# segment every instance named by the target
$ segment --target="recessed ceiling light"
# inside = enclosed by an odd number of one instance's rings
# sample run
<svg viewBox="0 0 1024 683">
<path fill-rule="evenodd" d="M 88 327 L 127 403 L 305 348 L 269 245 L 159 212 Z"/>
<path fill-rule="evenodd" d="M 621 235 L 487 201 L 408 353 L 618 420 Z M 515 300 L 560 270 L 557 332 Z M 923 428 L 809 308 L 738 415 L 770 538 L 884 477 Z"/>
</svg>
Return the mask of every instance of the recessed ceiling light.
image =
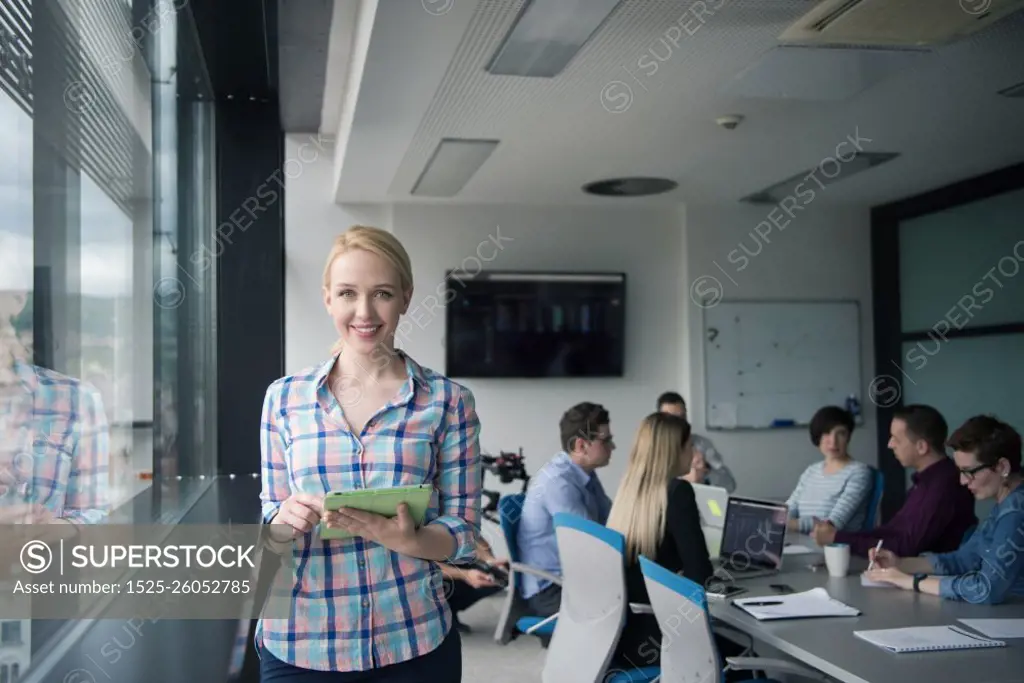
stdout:
<svg viewBox="0 0 1024 683">
<path fill-rule="evenodd" d="M 527 0 L 510 31 L 486 68 L 490 74 L 550 78 L 559 74 L 616 8 L 622 0 Z"/>
<path fill-rule="evenodd" d="M 596 181 L 588 184 L 583 187 L 585 193 L 601 196 L 622 197 L 632 197 L 647 196 L 665 193 L 678 188 L 678 183 L 669 179 L 648 177 L 626 177 Z"/>
<path fill-rule="evenodd" d="M 824 163 L 814 168 L 802 172 L 757 192 L 744 197 L 739 201 L 755 204 L 777 204 L 786 198 L 794 196 L 802 185 L 805 190 L 813 190 L 816 186 L 820 189 L 845 179 L 851 176 L 888 162 L 900 156 L 900 153 L 872 152 L 857 152 L 847 160 L 840 162 L 833 158 L 831 159 L 835 164 L 836 172 L 830 176 L 824 172 Z"/>
<path fill-rule="evenodd" d="M 498 140 L 464 139 L 456 139 L 444 138 L 439 144 L 411 191 L 414 196 L 453 197 L 460 191 L 489 157 L 498 144 Z"/>
</svg>

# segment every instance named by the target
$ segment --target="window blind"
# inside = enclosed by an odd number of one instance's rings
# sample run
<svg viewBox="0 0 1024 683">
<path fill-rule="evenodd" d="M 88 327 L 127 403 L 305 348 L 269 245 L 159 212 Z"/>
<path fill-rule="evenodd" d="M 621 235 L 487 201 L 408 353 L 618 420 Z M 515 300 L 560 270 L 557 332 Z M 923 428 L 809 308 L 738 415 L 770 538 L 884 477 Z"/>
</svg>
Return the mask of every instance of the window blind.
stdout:
<svg viewBox="0 0 1024 683">
<path fill-rule="evenodd" d="M 120 0 L 0 0 L 0 38 L 3 46 L 0 85 L 34 120 L 35 134 L 50 142 L 75 170 L 88 174 L 120 208 L 131 215 L 136 182 L 143 187 L 146 180 L 135 175 L 149 172 L 149 165 L 138 152 L 142 143 L 124 107 L 133 105 L 133 72 L 138 31 L 133 34 L 129 8 Z"/>
</svg>

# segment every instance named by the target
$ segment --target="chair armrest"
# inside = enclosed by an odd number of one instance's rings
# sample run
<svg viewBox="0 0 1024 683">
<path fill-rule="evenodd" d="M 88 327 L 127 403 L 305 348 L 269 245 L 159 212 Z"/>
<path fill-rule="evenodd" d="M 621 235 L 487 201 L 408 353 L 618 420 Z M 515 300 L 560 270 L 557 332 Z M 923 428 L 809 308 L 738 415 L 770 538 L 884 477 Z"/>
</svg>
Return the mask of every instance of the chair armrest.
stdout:
<svg viewBox="0 0 1024 683">
<path fill-rule="evenodd" d="M 511 570 L 521 573 L 530 574 L 560 586 L 562 585 L 562 578 L 558 576 L 542 570 L 534 568 L 528 565 L 513 562 L 509 564 Z"/>
<path fill-rule="evenodd" d="M 545 618 L 541 621 L 525 630 L 525 634 L 531 634 L 552 621 L 557 619 L 559 613 L 557 612 Z"/>
<path fill-rule="evenodd" d="M 629 603 L 629 606 L 632 612 L 636 614 L 653 614 L 654 612 L 652 606 L 648 604 L 638 603 Z"/>
<path fill-rule="evenodd" d="M 745 632 L 725 624 L 718 619 L 712 618 L 711 621 L 714 631 L 733 641 L 738 643 L 738 639 L 744 639 L 744 649 L 737 657 L 741 658 L 748 657 L 753 653 L 754 647 L 754 642 L 752 636 Z"/>
<path fill-rule="evenodd" d="M 730 657 L 725 660 L 727 664 L 727 669 L 736 671 L 753 670 L 768 671 L 798 676 L 827 683 L 830 679 L 819 671 L 804 666 L 797 663 L 779 659 L 755 657 Z"/>
</svg>

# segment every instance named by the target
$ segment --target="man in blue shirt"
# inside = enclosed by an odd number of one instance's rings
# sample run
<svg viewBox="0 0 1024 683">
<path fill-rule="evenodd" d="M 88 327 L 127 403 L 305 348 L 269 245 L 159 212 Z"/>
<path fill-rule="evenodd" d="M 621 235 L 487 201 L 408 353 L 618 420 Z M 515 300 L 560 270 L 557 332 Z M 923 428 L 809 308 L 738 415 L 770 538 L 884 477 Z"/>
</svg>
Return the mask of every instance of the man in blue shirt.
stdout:
<svg viewBox="0 0 1024 683">
<path fill-rule="evenodd" d="M 517 538 L 521 561 L 526 565 L 560 576 L 561 571 L 553 522 L 554 515 L 561 512 L 571 513 L 601 524 L 606 523 L 612 502 L 605 492 L 596 474 L 596 470 L 607 465 L 615 447 L 610 430 L 609 413 L 603 406 L 585 401 L 569 409 L 560 420 L 560 442 L 564 450 L 558 454 L 530 481 L 522 512 Z M 532 613 L 541 616 L 550 616 L 560 609 L 561 587 L 529 574 L 522 574 L 521 593 Z"/>
</svg>

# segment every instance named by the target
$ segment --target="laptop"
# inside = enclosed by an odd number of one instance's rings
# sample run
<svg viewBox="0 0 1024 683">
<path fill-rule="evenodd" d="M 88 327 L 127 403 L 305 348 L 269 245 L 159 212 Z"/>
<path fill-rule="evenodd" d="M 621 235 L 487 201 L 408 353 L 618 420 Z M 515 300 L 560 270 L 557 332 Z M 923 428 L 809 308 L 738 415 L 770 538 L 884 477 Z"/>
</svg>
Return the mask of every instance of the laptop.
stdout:
<svg viewBox="0 0 1024 683">
<path fill-rule="evenodd" d="M 781 571 L 788 513 L 788 506 L 784 503 L 751 498 L 732 496 L 728 500 L 716 573 L 720 576 L 735 579 L 742 579 L 775 574 Z"/>
<path fill-rule="evenodd" d="M 725 517 L 729 496 L 725 488 L 702 484 L 692 484 L 701 519 L 701 525 L 706 529 L 723 529 L 725 522 Z"/>
<path fill-rule="evenodd" d="M 710 559 L 715 559 L 719 556 L 728 498 L 728 491 L 723 488 L 701 484 L 692 484 L 701 520 L 701 525 Z"/>
</svg>

